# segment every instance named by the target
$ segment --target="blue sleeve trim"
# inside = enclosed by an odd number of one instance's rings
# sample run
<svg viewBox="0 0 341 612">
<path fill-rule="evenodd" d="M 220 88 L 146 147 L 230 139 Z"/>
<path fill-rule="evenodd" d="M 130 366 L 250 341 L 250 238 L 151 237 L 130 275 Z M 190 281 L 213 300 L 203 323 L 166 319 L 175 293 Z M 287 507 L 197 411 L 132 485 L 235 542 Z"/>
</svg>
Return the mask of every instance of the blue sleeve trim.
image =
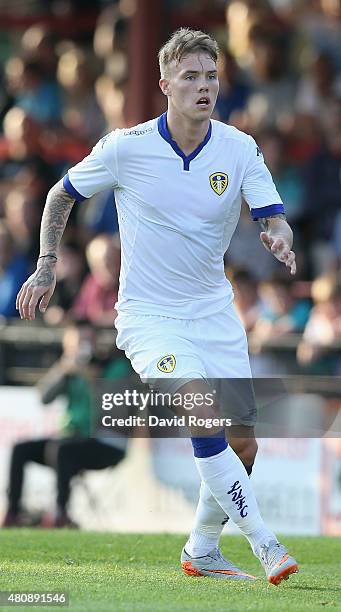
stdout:
<svg viewBox="0 0 341 612">
<path fill-rule="evenodd" d="M 200 458 L 205 458 L 216 455 L 226 449 L 228 445 L 225 439 L 225 433 L 223 429 L 215 434 L 209 437 L 199 437 L 191 438 L 191 440 L 194 452 L 194 456 Z"/>
<path fill-rule="evenodd" d="M 274 204 L 264 207 L 251 209 L 251 213 L 253 220 L 257 220 L 260 218 L 262 218 L 277 214 L 285 214 L 285 210 L 283 205 L 282 203 L 280 204 Z"/>
<path fill-rule="evenodd" d="M 85 200 L 87 198 L 79 193 L 73 186 L 69 178 L 68 174 L 66 174 L 63 179 L 63 185 L 66 191 L 73 197 L 74 197 L 77 202 L 81 202 Z"/>
</svg>

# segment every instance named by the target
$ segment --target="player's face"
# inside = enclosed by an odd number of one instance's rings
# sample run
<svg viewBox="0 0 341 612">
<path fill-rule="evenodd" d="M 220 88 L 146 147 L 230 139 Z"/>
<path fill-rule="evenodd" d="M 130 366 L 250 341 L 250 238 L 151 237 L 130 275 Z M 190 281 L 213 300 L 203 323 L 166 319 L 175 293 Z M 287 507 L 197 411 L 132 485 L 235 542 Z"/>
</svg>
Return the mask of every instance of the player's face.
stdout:
<svg viewBox="0 0 341 612">
<path fill-rule="evenodd" d="M 216 101 L 219 89 L 219 85 L 216 64 L 212 58 L 204 53 L 194 53 L 183 57 L 178 64 L 170 65 L 169 79 L 161 79 L 160 84 L 162 90 L 168 98 L 169 104 L 176 112 L 192 120 L 197 120 L 201 121 L 209 118 L 212 114 Z"/>
</svg>

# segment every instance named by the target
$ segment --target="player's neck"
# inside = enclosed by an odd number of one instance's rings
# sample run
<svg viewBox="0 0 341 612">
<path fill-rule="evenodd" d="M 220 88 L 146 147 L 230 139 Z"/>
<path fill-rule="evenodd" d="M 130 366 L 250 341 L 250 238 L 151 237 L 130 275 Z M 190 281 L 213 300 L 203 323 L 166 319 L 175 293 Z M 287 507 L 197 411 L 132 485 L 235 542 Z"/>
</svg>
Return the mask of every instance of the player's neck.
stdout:
<svg viewBox="0 0 341 612">
<path fill-rule="evenodd" d="M 172 138 L 178 145 L 185 155 L 189 155 L 202 143 L 206 136 L 209 128 L 210 119 L 206 119 L 202 121 L 190 121 L 186 118 L 180 116 L 168 109 L 167 116 L 167 125 Z"/>
</svg>

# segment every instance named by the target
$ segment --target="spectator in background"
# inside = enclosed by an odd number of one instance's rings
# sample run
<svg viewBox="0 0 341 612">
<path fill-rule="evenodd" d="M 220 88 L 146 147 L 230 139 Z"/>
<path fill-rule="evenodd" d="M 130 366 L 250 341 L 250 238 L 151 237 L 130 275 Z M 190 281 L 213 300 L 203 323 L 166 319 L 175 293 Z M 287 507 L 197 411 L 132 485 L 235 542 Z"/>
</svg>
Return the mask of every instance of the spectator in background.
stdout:
<svg viewBox="0 0 341 612">
<path fill-rule="evenodd" d="M 287 121 L 292 114 L 292 103 L 295 93 L 296 82 L 294 77 L 291 73 L 288 63 L 289 34 L 283 30 L 261 24 L 255 24 L 249 31 L 250 47 L 253 59 L 252 72 L 254 91 L 248 101 L 248 112 L 251 130 L 254 130 L 260 126 L 279 126 Z"/>
<path fill-rule="evenodd" d="M 314 58 L 310 66 L 309 71 L 305 72 L 298 85 L 296 101 L 296 111 L 300 114 L 309 115 L 324 123 L 328 116 L 329 110 L 329 106 L 335 96 L 341 95 L 341 80 L 331 59 L 326 53 L 321 53 Z"/>
<path fill-rule="evenodd" d="M 90 270 L 90 274 L 86 278 L 82 286 L 78 297 L 75 302 L 72 310 L 73 314 L 76 318 L 86 318 L 95 325 L 101 327 L 112 327 L 116 315 L 114 309 L 114 305 L 117 300 L 120 265 L 120 245 L 118 237 L 102 234 L 92 240 L 88 245 L 86 249 L 86 256 Z"/>
<path fill-rule="evenodd" d="M 85 155 L 89 149 L 89 145 L 79 144 L 78 140 L 70 146 L 70 142 L 65 134 L 50 131 L 31 117 L 22 108 L 14 107 L 7 112 L 4 121 L 4 137 L 0 141 L 0 189 L 2 200 L 11 192 L 19 190 L 25 193 L 25 200 L 30 199 L 32 206 L 32 221 L 35 217 L 37 208 L 39 218 L 43 208 L 48 190 L 60 177 L 62 170 L 67 164 L 67 160 L 78 161 L 80 156 Z M 74 207 L 70 216 L 70 224 L 68 232 L 78 237 L 80 232 L 77 219 L 78 207 Z"/>
<path fill-rule="evenodd" d="M 251 332 L 254 328 L 260 315 L 260 310 L 261 306 L 258 294 L 258 284 L 256 279 L 246 270 L 241 268 L 233 270 L 231 274 L 235 297 L 235 304 L 239 315 L 243 323 L 243 325 L 247 333 Z"/>
<path fill-rule="evenodd" d="M 26 60 L 39 63 L 46 77 L 48 77 L 50 81 L 55 81 L 58 58 L 57 52 L 56 52 L 58 40 L 52 31 L 48 30 L 46 26 L 40 23 L 38 23 L 29 27 L 24 33 L 21 40 L 22 51 Z"/>
<path fill-rule="evenodd" d="M 0 315 L 7 318 L 12 317 L 18 317 L 18 312 L 15 305 L 16 299 L 16 295 L 20 287 L 30 273 L 30 262 L 26 256 L 16 251 L 14 242 L 10 232 L 4 222 L 0 219 Z"/>
<path fill-rule="evenodd" d="M 311 242 L 311 252 L 313 271 L 314 276 L 323 274 L 328 272 L 334 264 L 335 257 L 332 251 L 332 238 L 335 225 L 340 208 L 341 192 L 340 172 L 341 164 L 341 98 L 335 98 L 330 108 L 327 122 L 324 126 L 324 142 L 319 151 L 312 158 L 307 165 L 305 179 L 305 207 L 310 216 L 306 219 L 307 229 L 309 228 L 309 238 Z"/>
<path fill-rule="evenodd" d="M 270 281 L 260 283 L 259 294 L 262 304 L 261 312 L 254 330 L 256 336 L 261 343 L 265 341 L 269 338 L 280 337 L 289 333 L 297 333 L 302 332 L 308 319 L 310 308 L 309 300 L 295 299 L 293 292 L 293 286 L 291 280 L 277 276 Z"/>
<path fill-rule="evenodd" d="M 23 62 L 19 90 L 15 98 L 15 105 L 23 109 L 27 114 L 40 123 L 60 122 L 62 110 L 62 104 L 60 88 L 57 83 L 47 78 L 44 73 L 42 66 L 36 61 Z"/>
<path fill-rule="evenodd" d="M 304 212 L 304 206 L 303 199 L 304 191 L 303 176 L 297 164 L 291 162 L 290 158 L 287 154 L 285 138 L 277 128 L 269 128 L 258 133 L 257 140 L 276 185 L 285 205 L 286 217 L 291 225 L 298 221 L 302 216 Z"/>
<path fill-rule="evenodd" d="M 259 296 L 260 302 L 259 315 L 249 339 L 250 361 L 253 377 L 283 376 L 296 373 L 297 367 L 290 352 L 284 352 L 271 345 L 274 339 L 278 339 L 279 349 L 281 344 L 281 339 L 294 332 L 299 334 L 303 329 L 309 314 L 310 304 L 308 300 L 299 300 L 294 297 L 294 286 L 286 279 L 276 277 L 269 281 L 259 284 Z M 266 346 L 269 341 L 271 346 Z"/>
<path fill-rule="evenodd" d="M 322 136 L 322 130 L 320 121 L 310 115 L 293 114 L 289 119 L 285 128 L 284 132 L 281 133 L 287 144 L 287 154 L 292 163 L 297 163 L 302 169 L 310 160 L 319 150 L 321 146 Z"/>
<path fill-rule="evenodd" d="M 251 88 L 246 79 L 238 67 L 232 54 L 225 50 L 220 56 L 218 60 L 217 67 L 220 86 L 215 110 L 215 114 L 218 119 L 227 123 L 235 112 L 243 111 L 246 107 L 249 96 L 251 92 Z"/>
<path fill-rule="evenodd" d="M 119 84 L 127 77 L 127 70 L 129 46 L 128 42 L 129 40 L 129 21 L 134 13 L 134 6 L 126 2 L 117 2 L 115 6 L 111 3 L 107 6 L 104 6 L 100 13 L 97 21 L 93 39 L 93 46 L 95 55 L 105 61 L 104 73 L 111 75 L 115 83 Z"/>
<path fill-rule="evenodd" d="M 13 188 L 13 180 L 16 180 L 16 187 L 20 187 L 20 183 L 25 185 L 29 181 L 31 187 L 35 189 L 35 195 L 43 203 L 46 192 L 58 178 L 55 170 L 48 157 L 47 150 L 47 144 L 44 140 L 44 134 L 42 126 L 19 107 L 14 107 L 9 110 L 4 119 L 3 125 L 4 135 L 0 140 L 0 159 L 2 163 L 0 170 L 1 189 L 3 193 Z M 28 178 L 28 171 L 31 176 Z"/>
<path fill-rule="evenodd" d="M 107 75 L 102 75 L 97 79 L 95 87 L 96 93 L 96 98 L 105 118 L 106 124 L 111 130 L 126 127 L 125 112 L 125 108 L 126 100 L 124 90 L 122 87 L 116 86 L 111 77 Z"/>
<path fill-rule="evenodd" d="M 95 357 L 95 331 L 87 322 L 79 322 L 68 327 L 65 332 L 63 340 L 63 353 L 60 359 L 47 373 L 38 385 L 43 403 L 48 404 L 58 397 L 64 395 L 67 399 L 67 407 L 64 423 L 57 437 L 18 442 L 13 448 L 10 465 L 8 497 L 8 508 L 3 521 L 3 527 L 22 526 L 25 522 L 21 507 L 21 500 L 25 465 L 29 462 L 33 462 L 51 467 L 56 471 L 57 483 L 56 515 L 51 523 L 43 520 L 43 526 L 60 527 L 76 527 L 70 518 L 67 510 L 70 493 L 71 480 L 74 476 L 87 469 L 96 470 L 116 465 L 124 458 L 126 443 L 122 438 L 90 439 L 91 431 L 91 383 L 100 373 L 103 378 L 115 378 L 115 370 L 112 366 L 112 362 L 108 364 L 109 377 Z M 129 363 L 124 359 L 124 367 L 115 369 L 121 374 L 130 372 Z"/>
<path fill-rule="evenodd" d="M 30 57 L 25 58 L 17 56 L 9 58 L 5 65 L 5 75 L 6 79 L 5 86 L 8 93 L 12 100 L 12 105 L 21 108 L 30 116 L 39 123 L 59 122 L 61 115 L 62 107 L 61 90 L 55 78 L 55 67 L 50 71 L 44 63 L 43 57 L 30 53 Z"/>
<path fill-rule="evenodd" d="M 129 20 L 133 13 L 134 7 L 128 3 L 118 2 L 114 5 L 105 6 L 99 16 L 94 34 L 93 44 L 95 55 L 104 62 L 104 69 L 102 74 L 96 79 L 95 88 L 97 102 L 102 111 L 109 130 L 126 127 L 125 111 L 126 101 L 126 86 L 128 79 L 128 38 Z"/>
<path fill-rule="evenodd" d="M 5 200 L 4 207 L 4 218 L 11 236 L 17 252 L 27 256 L 29 261 L 35 261 L 40 252 L 36 245 L 39 238 L 40 212 L 36 201 L 30 195 L 30 193 L 20 189 L 13 189 L 8 194 Z"/>
<path fill-rule="evenodd" d="M 98 140 L 105 129 L 105 121 L 94 92 L 94 74 L 93 66 L 80 48 L 70 45 L 70 48 L 65 50 L 59 59 L 57 73 L 58 82 L 64 88 L 64 107 L 62 119 L 65 128 L 77 139 L 87 143 L 92 144 Z"/>
<path fill-rule="evenodd" d="M 250 30 L 255 24 L 260 24 L 264 27 L 271 28 L 275 27 L 280 28 L 283 33 L 287 29 L 286 25 L 278 16 L 269 0 L 230 0 L 226 5 L 226 19 L 227 23 L 229 47 L 237 61 L 239 65 L 250 66 Z"/>
<path fill-rule="evenodd" d="M 340 37 L 341 19 L 341 7 L 340 0 L 317 0 L 313 2 L 307 1 L 298 21 L 297 25 L 302 33 L 306 38 L 306 46 L 317 54 L 321 53 L 327 53 L 331 58 L 339 70 L 341 70 L 341 41 Z"/>
<path fill-rule="evenodd" d="M 312 293 L 314 304 L 304 330 L 303 336 L 297 350 L 297 358 L 299 363 L 308 374 L 333 375 L 341 375 L 341 360 L 338 352 L 329 350 L 334 342 L 340 342 L 341 338 L 341 285 L 334 277 L 328 276 L 326 277 L 321 277 L 315 280 L 312 287 Z"/>
</svg>

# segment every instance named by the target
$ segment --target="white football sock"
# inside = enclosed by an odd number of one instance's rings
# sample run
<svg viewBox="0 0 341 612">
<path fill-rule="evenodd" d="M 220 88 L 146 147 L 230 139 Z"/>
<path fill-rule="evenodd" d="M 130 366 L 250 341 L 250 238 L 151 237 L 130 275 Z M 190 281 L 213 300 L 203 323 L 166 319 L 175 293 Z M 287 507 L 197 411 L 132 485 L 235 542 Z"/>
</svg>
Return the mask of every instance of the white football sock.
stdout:
<svg viewBox="0 0 341 612">
<path fill-rule="evenodd" d="M 243 464 L 229 445 L 225 450 L 218 454 L 205 458 L 194 458 L 201 477 L 222 509 L 241 530 L 250 543 L 254 553 L 258 555 L 260 546 L 267 544 L 272 540 L 277 540 L 276 536 L 268 529 L 260 515 L 256 499 Z"/>
<path fill-rule="evenodd" d="M 185 547 L 186 552 L 193 557 L 197 557 L 205 555 L 218 546 L 219 540 L 224 526 L 222 523 L 226 517 L 226 513 L 222 509 L 213 496 L 206 484 L 202 480 L 200 491 L 200 496 L 195 517 L 194 525 Z"/>
</svg>

